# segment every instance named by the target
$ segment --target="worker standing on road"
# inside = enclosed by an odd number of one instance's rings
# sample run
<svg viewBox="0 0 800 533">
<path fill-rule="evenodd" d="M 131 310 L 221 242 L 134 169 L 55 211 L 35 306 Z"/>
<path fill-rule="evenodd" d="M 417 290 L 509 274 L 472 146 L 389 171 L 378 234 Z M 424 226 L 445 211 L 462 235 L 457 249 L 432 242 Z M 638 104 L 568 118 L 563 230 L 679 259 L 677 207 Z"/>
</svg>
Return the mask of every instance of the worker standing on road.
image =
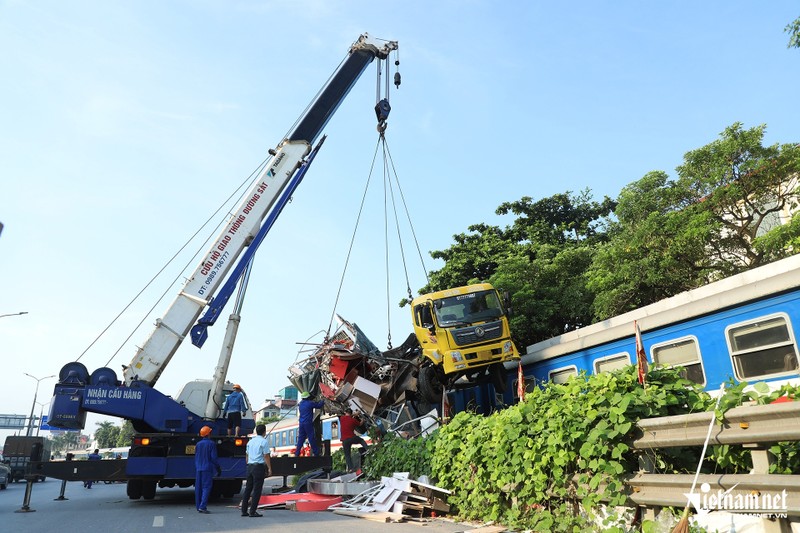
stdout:
<svg viewBox="0 0 800 533">
<path fill-rule="evenodd" d="M 233 387 L 233 392 L 230 393 L 223 404 L 223 411 L 228 422 L 228 435 L 234 434 L 235 436 L 239 436 L 242 418 L 246 411 L 244 399 L 240 385 L 236 384 Z"/>
<path fill-rule="evenodd" d="M 101 460 L 101 457 L 99 453 L 99 449 L 94 449 L 93 453 L 87 455 L 87 460 Z M 91 489 L 93 484 L 93 480 L 89 480 L 84 482 L 84 487 L 88 489 Z"/>
<path fill-rule="evenodd" d="M 259 504 L 265 477 L 271 474 L 271 466 L 270 447 L 265 437 L 267 427 L 263 424 L 258 424 L 255 429 L 256 437 L 251 438 L 246 446 L 247 466 L 247 475 L 246 486 L 241 505 L 241 516 L 258 517 L 264 516 L 256 511 Z"/>
<path fill-rule="evenodd" d="M 362 459 L 367 449 L 367 444 L 363 438 L 355 432 L 364 424 L 358 413 L 354 415 L 352 409 L 348 408 L 345 415 L 340 417 L 340 426 L 343 452 L 345 459 L 347 471 L 352 473 L 353 469 L 351 454 L 351 449 L 354 444 L 360 444 L 360 454 Z"/>
<path fill-rule="evenodd" d="M 314 420 L 313 413 L 314 409 L 321 409 L 325 406 L 323 401 L 316 402 L 310 399 L 310 393 L 305 391 L 301 393 L 301 401 L 298 406 L 299 416 L 299 421 L 298 438 L 295 451 L 295 456 L 299 457 L 304 443 L 307 438 L 311 446 L 313 455 L 318 456 L 320 455 L 313 424 Z"/>
<path fill-rule="evenodd" d="M 221 469 L 218 459 L 216 443 L 209 438 L 213 428 L 208 426 L 204 426 L 199 433 L 202 438 L 197 444 L 195 448 L 195 468 L 196 472 L 195 487 L 195 497 L 197 510 L 201 513 L 208 514 L 207 505 L 213 482 L 213 478 L 214 474 L 221 475 Z"/>
</svg>

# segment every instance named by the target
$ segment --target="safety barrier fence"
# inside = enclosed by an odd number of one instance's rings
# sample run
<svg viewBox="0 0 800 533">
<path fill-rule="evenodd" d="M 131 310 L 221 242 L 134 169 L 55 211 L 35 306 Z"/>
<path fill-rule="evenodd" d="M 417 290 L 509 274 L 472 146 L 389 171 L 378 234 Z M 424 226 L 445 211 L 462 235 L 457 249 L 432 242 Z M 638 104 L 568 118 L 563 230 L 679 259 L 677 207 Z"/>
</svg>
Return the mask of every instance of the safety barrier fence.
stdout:
<svg viewBox="0 0 800 533">
<path fill-rule="evenodd" d="M 689 501 L 688 495 L 694 486 L 691 502 L 697 512 L 717 511 L 762 515 L 764 531 L 789 531 L 789 522 L 800 518 L 800 475 L 769 474 L 769 466 L 774 458 L 767 449 L 771 444 L 779 442 L 800 441 L 800 401 L 774 404 L 737 407 L 725 412 L 723 423 L 715 422 L 710 434 L 709 445 L 740 445 L 750 452 L 753 465 L 752 473 L 730 475 L 701 474 L 695 484 L 695 474 L 657 474 L 647 451 L 673 447 L 703 446 L 709 433 L 709 427 L 713 413 L 709 412 L 645 419 L 637 423 L 642 435 L 633 442 L 634 449 L 642 450 L 640 465 L 641 471 L 625 481 L 631 490 L 629 495 L 630 501 L 647 509 L 646 516 L 652 517 L 660 507 L 685 507 Z"/>
</svg>

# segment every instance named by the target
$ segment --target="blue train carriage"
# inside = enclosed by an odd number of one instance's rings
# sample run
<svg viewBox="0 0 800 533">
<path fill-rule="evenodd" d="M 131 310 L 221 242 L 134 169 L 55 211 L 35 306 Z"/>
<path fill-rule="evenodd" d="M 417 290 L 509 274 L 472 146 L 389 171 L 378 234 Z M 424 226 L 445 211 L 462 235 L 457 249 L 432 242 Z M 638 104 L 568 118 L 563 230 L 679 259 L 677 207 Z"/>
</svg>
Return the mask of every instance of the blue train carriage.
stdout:
<svg viewBox="0 0 800 533">
<path fill-rule="evenodd" d="M 275 456 L 294 455 L 299 427 L 299 422 L 297 417 L 286 417 L 277 422 L 266 424 L 267 433 L 266 438 Z M 331 454 L 342 447 L 339 430 L 339 417 L 332 415 L 324 415 L 321 422 L 322 432 L 321 437 L 323 441 L 328 440 L 331 444 Z"/>
<path fill-rule="evenodd" d="M 682 366 L 686 377 L 713 393 L 732 377 L 735 382 L 767 382 L 771 388 L 779 388 L 783 383 L 800 381 L 796 329 L 800 323 L 800 254 L 700 287 L 589 326 L 529 346 L 521 360 L 527 391 L 545 381 L 562 382 L 582 371 L 592 374 L 612 370 L 635 363 L 635 336 L 634 321 L 638 322 L 645 351 L 650 362 L 672 367 Z M 490 385 L 457 391 L 450 396 L 456 411 L 470 409 L 485 413 L 517 401 L 517 368 L 508 364 L 509 383 L 505 395 L 496 395 Z"/>
</svg>

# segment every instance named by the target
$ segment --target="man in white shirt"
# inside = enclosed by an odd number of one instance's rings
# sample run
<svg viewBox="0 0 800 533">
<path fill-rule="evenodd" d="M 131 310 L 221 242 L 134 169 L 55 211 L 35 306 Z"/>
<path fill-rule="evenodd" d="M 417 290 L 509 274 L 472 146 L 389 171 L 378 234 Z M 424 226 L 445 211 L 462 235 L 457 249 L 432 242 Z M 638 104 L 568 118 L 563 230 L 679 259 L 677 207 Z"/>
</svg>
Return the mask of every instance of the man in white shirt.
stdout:
<svg viewBox="0 0 800 533">
<path fill-rule="evenodd" d="M 247 475 L 246 486 L 241 506 L 241 516 L 258 517 L 263 516 L 257 509 L 261 495 L 265 477 L 271 475 L 271 467 L 270 448 L 265 437 L 267 427 L 263 424 L 258 424 L 255 429 L 257 435 L 250 439 L 246 447 L 247 463 Z"/>
</svg>

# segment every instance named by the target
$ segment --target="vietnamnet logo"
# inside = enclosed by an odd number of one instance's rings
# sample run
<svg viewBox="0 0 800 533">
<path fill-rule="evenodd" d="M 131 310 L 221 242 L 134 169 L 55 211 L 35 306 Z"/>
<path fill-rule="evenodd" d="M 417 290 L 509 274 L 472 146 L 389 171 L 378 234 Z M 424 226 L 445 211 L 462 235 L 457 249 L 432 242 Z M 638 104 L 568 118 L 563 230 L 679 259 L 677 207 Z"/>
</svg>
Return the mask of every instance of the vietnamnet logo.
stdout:
<svg viewBox="0 0 800 533">
<path fill-rule="evenodd" d="M 708 483 L 703 483 L 700 488 L 700 493 L 684 493 L 688 500 L 699 516 L 703 516 L 713 511 L 723 511 L 733 513 L 757 515 L 766 518 L 772 517 L 777 518 L 784 518 L 788 516 L 787 493 L 786 489 L 776 493 L 769 493 L 754 491 L 744 494 L 732 494 L 738 483 L 729 489 L 713 491 Z"/>
</svg>

